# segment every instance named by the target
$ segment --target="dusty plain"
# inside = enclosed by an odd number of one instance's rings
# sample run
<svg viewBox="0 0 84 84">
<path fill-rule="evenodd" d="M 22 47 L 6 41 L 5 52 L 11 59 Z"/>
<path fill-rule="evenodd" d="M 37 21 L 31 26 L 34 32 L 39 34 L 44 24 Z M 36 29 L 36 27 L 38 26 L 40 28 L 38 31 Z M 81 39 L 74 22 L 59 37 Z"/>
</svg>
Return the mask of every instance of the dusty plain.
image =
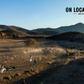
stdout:
<svg viewBox="0 0 84 84">
<path fill-rule="evenodd" d="M 68 74 L 72 77 L 76 77 L 72 75 L 74 73 L 66 71 L 70 68 L 68 65 L 73 66 L 73 64 L 70 65 L 70 63 L 65 66 L 65 68 L 58 73 L 54 73 L 57 75 L 55 76 L 54 74 L 54 78 L 53 77 L 52 74 L 60 69 L 60 68 L 64 66 L 64 64 L 68 61 L 68 57 L 67 57 L 65 52 L 61 51 L 54 51 L 51 53 L 44 53 L 44 51 L 42 50 L 51 49 L 56 50 L 60 48 L 65 50 L 70 47 L 75 46 L 75 50 L 78 50 L 81 46 L 84 50 L 84 44 L 82 43 L 75 42 L 63 41 L 58 41 L 43 39 L 36 39 L 39 44 L 39 46 L 35 48 L 34 48 L 25 47 L 24 45 L 24 41 L 29 39 L 0 39 L 0 68 L 3 63 L 6 68 L 16 67 L 14 68 L 16 69 L 5 71 L 7 72 L 1 73 L 0 74 L 0 84 L 21 84 L 23 78 L 24 80 L 25 78 L 26 84 L 41 84 L 42 79 L 43 80 L 45 80 L 42 84 L 73 84 L 78 84 L 74 82 L 71 77 L 67 82 L 66 81 L 62 82 L 66 79 L 65 75 L 67 77 L 66 73 Z M 71 59 L 72 62 L 78 60 L 82 60 L 80 59 L 84 57 L 83 55 L 81 56 L 77 56 L 77 59 Z M 29 62 L 30 55 L 32 55 L 33 62 Z M 34 57 L 35 58 L 37 59 L 37 63 L 35 65 L 34 61 Z M 60 78 L 59 74 L 65 77 L 65 79 Z M 72 80 L 73 82 L 66 83 Z M 81 72 L 79 75 L 83 74 L 83 72 Z M 82 69 L 81 71 L 83 71 L 83 69 L 84 68 L 80 67 Z M 81 66 L 79 63 L 78 66 Z M 27 52 L 26 50 L 28 48 Z M 78 64 L 75 62 L 76 64 L 74 65 Z M 73 68 L 72 68 L 73 70 L 75 69 Z M 56 78 L 57 76 L 58 78 L 58 79 Z M 54 81 L 53 83 L 53 79 L 54 79 Z M 61 80 L 63 81 L 61 82 L 60 82 Z M 84 83 L 79 83 L 82 84 Z M 65 73 L 63 72 L 67 72 Z M 83 63 L 82 64 L 83 66 Z M 50 76 L 52 77 L 49 77 Z M 75 79 L 76 80 L 77 78 Z M 56 79 L 58 80 L 55 80 Z"/>
</svg>

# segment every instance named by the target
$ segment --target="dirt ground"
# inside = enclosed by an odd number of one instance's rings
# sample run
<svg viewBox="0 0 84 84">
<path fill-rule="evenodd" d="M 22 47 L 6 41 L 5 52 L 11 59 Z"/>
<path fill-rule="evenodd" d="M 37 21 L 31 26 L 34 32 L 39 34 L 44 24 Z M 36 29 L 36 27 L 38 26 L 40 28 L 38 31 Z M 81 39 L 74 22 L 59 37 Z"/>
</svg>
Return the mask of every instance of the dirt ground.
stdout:
<svg viewBox="0 0 84 84">
<path fill-rule="evenodd" d="M 64 82 L 60 83 L 60 79 L 59 81 L 60 76 L 56 76 L 58 75 L 57 73 L 56 75 L 53 79 L 53 77 L 50 78 L 50 80 L 48 77 L 51 75 L 55 72 L 60 68 L 64 66 L 64 62 L 65 63 L 67 62 L 67 58 L 65 53 L 63 52 L 57 52 L 44 54 L 42 50 L 42 49 L 49 48 L 51 47 L 49 46 L 54 46 L 55 50 L 56 49 L 59 47 L 63 48 L 64 49 L 68 48 L 66 47 L 70 47 L 75 46 L 77 50 L 78 49 L 81 47 L 84 49 L 84 44 L 79 43 L 75 42 L 63 41 L 57 41 L 42 39 L 35 39 L 38 41 L 39 45 L 39 47 L 32 49 L 34 48 L 28 48 L 28 52 L 26 52 L 27 47 L 24 47 L 24 41 L 28 39 L 0 39 L 0 67 L 3 63 L 6 68 L 10 68 L 14 66 L 16 68 L 14 69 L 9 71 L 3 72 L 5 73 L 0 73 L 0 84 L 21 84 L 23 78 L 24 78 L 27 84 L 38 84 L 43 80 L 45 79 L 48 78 L 44 83 L 43 81 L 43 84 L 71 84 L 71 82 L 69 83 Z M 62 76 L 64 79 L 62 80 L 66 80 L 67 74 L 63 72 L 71 73 L 66 71 L 70 68 L 69 65 L 71 66 L 74 64 L 70 63 L 59 73 L 61 76 L 62 74 L 64 75 Z M 33 61 L 35 57 L 37 59 L 37 63 L 35 65 L 34 61 L 31 62 L 29 62 L 29 58 L 31 54 L 33 59 Z M 56 82 L 57 80 L 53 82 L 52 80 L 54 79 L 54 80 L 57 79 L 57 78 L 54 78 L 56 77 L 58 77 L 58 81 L 59 82 Z M 77 60 L 80 58 L 80 56 L 79 56 Z M 82 56 L 81 56 L 82 59 L 84 57 Z M 73 62 L 75 63 L 78 61 L 74 62 L 76 61 Z M 65 78 L 63 76 L 64 76 L 66 76 Z M 75 79 L 74 77 L 73 81 Z M 74 69 L 73 67 L 72 70 Z M 69 79 L 68 82 L 70 81 Z M 78 83 L 73 83 L 76 84 Z M 79 83 L 82 84 L 84 83 Z M 72 81 L 72 78 L 71 79 Z"/>
<path fill-rule="evenodd" d="M 81 59 L 78 59 L 70 62 L 65 68 L 58 73 L 57 74 L 53 74 L 55 75 L 49 78 L 49 79 L 42 83 L 45 84 L 84 84 L 84 58 Z"/>
</svg>

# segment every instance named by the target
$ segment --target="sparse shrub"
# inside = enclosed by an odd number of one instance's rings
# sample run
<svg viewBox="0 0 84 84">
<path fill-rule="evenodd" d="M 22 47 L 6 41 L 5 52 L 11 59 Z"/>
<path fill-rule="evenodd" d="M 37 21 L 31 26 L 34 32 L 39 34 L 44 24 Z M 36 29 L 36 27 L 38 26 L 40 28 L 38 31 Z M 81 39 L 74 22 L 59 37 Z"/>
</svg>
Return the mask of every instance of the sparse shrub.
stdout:
<svg viewBox="0 0 84 84">
<path fill-rule="evenodd" d="M 34 39 L 29 39 L 29 40 L 24 42 L 26 47 L 37 47 L 38 46 L 38 42 Z"/>
</svg>

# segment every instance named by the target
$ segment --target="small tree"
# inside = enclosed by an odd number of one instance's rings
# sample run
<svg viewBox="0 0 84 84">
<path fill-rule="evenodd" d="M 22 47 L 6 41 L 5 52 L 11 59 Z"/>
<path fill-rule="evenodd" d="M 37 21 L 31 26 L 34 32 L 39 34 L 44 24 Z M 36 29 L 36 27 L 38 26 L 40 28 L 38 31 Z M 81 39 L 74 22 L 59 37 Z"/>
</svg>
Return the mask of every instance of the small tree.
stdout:
<svg viewBox="0 0 84 84">
<path fill-rule="evenodd" d="M 24 42 L 26 47 L 37 47 L 38 46 L 38 42 L 34 39 L 29 39 L 29 40 Z"/>
</svg>

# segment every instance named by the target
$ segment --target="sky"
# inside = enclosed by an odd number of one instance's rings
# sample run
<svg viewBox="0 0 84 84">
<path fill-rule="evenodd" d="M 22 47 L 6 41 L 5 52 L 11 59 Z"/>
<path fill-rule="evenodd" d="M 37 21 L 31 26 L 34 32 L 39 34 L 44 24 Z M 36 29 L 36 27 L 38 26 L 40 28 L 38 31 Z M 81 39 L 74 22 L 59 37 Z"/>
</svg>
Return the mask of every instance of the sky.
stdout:
<svg viewBox="0 0 84 84">
<path fill-rule="evenodd" d="M 0 25 L 16 26 L 17 26 L 30 30 L 38 28 L 46 28 L 48 27 L 53 28 L 57 28 L 61 26 L 66 26 L 73 25 L 80 22 L 84 23 L 84 15 L 76 15 L 71 12 L 67 12 L 65 11 L 66 7 L 84 7 L 84 0 L 0 0 Z"/>
</svg>

